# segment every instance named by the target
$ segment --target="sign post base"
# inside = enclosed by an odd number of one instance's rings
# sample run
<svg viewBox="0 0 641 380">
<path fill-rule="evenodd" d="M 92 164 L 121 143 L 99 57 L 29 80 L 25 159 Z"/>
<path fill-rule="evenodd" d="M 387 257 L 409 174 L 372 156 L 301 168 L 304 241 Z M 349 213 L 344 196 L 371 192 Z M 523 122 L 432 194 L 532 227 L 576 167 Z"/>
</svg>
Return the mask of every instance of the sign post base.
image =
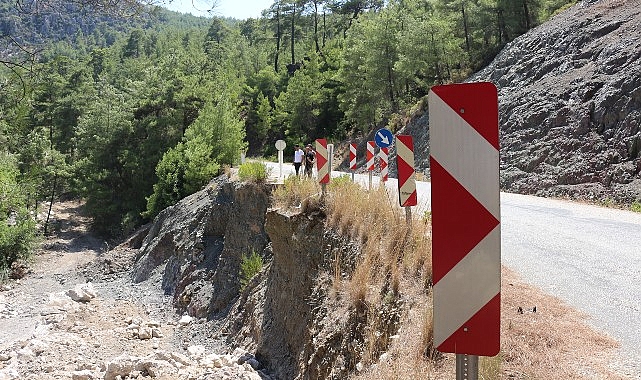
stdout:
<svg viewBox="0 0 641 380">
<path fill-rule="evenodd" d="M 456 380 L 478 380 L 478 367 L 479 357 L 476 355 L 456 354 Z"/>
</svg>

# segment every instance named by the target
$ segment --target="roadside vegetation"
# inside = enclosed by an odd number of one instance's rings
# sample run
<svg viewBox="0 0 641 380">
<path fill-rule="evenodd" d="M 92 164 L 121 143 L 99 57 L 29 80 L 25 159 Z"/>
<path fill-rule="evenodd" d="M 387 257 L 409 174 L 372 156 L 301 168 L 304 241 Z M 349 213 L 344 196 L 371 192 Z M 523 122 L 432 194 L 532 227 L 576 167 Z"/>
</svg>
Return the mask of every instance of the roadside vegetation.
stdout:
<svg viewBox="0 0 641 380">
<path fill-rule="evenodd" d="M 334 263 L 329 296 L 351 308 L 364 308 L 375 315 L 391 305 L 399 305 L 402 310 L 397 334 L 388 340 L 388 349 L 383 352 L 377 345 L 370 345 L 365 353 L 364 370 L 351 376 L 351 380 L 372 380 L 438 378 L 453 378 L 455 372 L 454 355 L 440 353 L 433 348 L 432 323 L 431 213 L 417 214 L 410 227 L 406 222 L 403 210 L 397 205 L 396 194 L 388 194 L 383 187 L 367 191 L 346 176 L 331 179 L 325 199 L 321 201 L 321 188 L 315 180 L 291 176 L 273 192 L 273 206 L 289 213 L 320 209 L 326 212 L 326 226 L 360 244 L 361 253 L 352 272 L 346 273 L 339 262 Z M 514 273 L 504 268 L 502 276 L 502 350 L 496 357 L 480 357 L 479 379 L 490 380 L 508 378 L 572 378 L 576 372 L 576 357 L 591 357 L 592 362 L 582 370 L 598 378 L 622 379 L 608 367 L 615 353 L 616 343 L 586 325 L 583 316 L 556 299 L 522 282 Z M 378 339 L 372 337 L 371 342 L 380 341 L 380 327 L 374 317 L 365 328 Z M 519 306 L 525 309 L 524 313 L 517 313 Z M 532 306 L 537 306 L 538 312 L 532 312 Z M 572 337 L 566 336 L 568 331 L 573 331 Z"/>
<path fill-rule="evenodd" d="M 24 191 L 25 183 L 20 180 L 20 173 L 16 157 L 0 151 L 0 283 L 10 276 L 11 265 L 16 261 L 28 259 L 32 251 L 32 247 L 36 239 L 36 224 L 33 216 L 35 205 L 30 209 L 28 203 L 29 199 Z"/>
<path fill-rule="evenodd" d="M 326 213 L 327 227 L 359 244 L 362 250 L 351 273 L 345 273 L 341 262 L 335 262 L 332 277 L 331 296 L 357 310 L 364 310 L 374 316 L 383 308 L 401 304 L 411 305 L 403 315 L 399 335 L 395 341 L 387 340 L 384 345 L 391 344 L 393 356 L 400 355 L 405 359 L 405 367 L 401 373 L 397 367 L 383 368 L 367 375 L 367 379 L 416 378 L 428 374 L 438 355 L 432 346 L 431 289 L 431 222 L 429 218 L 412 221 L 411 226 L 406 222 L 404 210 L 400 208 L 383 187 L 368 192 L 346 176 L 333 179 L 328 186 L 326 197 L 321 199 L 321 189 L 314 179 L 288 177 L 283 185 L 273 192 L 273 206 L 294 212 L 320 208 Z M 384 327 L 375 325 L 381 321 L 371 317 L 367 330 L 373 335 L 366 350 L 363 364 L 368 366 L 377 362 L 381 353 L 380 337 L 373 337 Z M 405 343 L 396 346 L 396 341 Z"/>
<path fill-rule="evenodd" d="M 269 176 L 269 169 L 263 162 L 257 161 L 249 161 L 241 165 L 238 169 L 238 176 L 241 181 L 246 181 L 258 183 L 264 183 Z"/>
<path fill-rule="evenodd" d="M 259 273 L 263 266 L 263 259 L 259 254 L 253 251 L 249 254 L 244 254 L 241 261 L 240 270 L 240 276 L 241 290 L 244 289 L 254 276 Z"/>
</svg>

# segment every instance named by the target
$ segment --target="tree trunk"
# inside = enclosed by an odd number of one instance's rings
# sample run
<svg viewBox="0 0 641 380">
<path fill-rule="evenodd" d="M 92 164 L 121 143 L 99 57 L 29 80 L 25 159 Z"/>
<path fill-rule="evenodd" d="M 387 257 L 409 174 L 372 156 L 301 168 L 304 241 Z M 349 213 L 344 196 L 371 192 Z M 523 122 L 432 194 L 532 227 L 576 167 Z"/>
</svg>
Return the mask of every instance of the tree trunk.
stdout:
<svg viewBox="0 0 641 380">
<path fill-rule="evenodd" d="M 498 37 L 499 46 L 503 46 L 506 41 L 507 43 L 508 39 L 508 34 L 506 28 L 505 21 L 503 13 L 503 9 L 499 8 L 497 10 L 498 38 Z"/>
<path fill-rule="evenodd" d="M 280 1 L 277 3 L 276 14 L 277 29 L 276 36 L 276 51 L 274 61 L 274 66 L 275 72 L 278 72 L 279 55 L 281 42 L 281 34 L 280 13 Z"/>
<path fill-rule="evenodd" d="M 318 34 L 318 2 L 319 1 L 315 0 L 313 1 L 314 7 L 314 39 L 316 52 L 319 53 L 320 51 L 319 41 Z"/>
<path fill-rule="evenodd" d="M 323 49 L 325 47 L 327 34 L 326 33 L 326 12 L 327 11 L 323 10 L 323 32 L 322 45 Z"/>
<path fill-rule="evenodd" d="M 527 0 L 523 0 L 524 19 L 525 23 L 525 31 L 528 31 L 531 27 L 530 16 Z"/>
<path fill-rule="evenodd" d="M 465 38 L 466 47 L 466 51 L 469 52 L 470 50 L 469 31 L 468 29 L 467 18 L 463 1 L 461 4 L 461 8 L 463 23 Z"/>
<path fill-rule="evenodd" d="M 44 226 L 44 235 L 46 236 L 48 233 L 48 227 L 52 209 L 53 202 L 54 202 L 55 191 L 57 184 L 58 177 L 57 173 L 54 177 L 53 186 L 51 192 L 50 203 L 48 211 L 46 220 Z"/>
<path fill-rule="evenodd" d="M 291 64 L 294 65 L 295 63 L 295 45 L 294 47 L 295 39 L 295 35 L 294 37 L 295 29 L 295 23 L 296 9 L 296 5 L 295 1 L 292 5 L 292 9 L 291 30 L 290 42 L 291 56 Z"/>
</svg>

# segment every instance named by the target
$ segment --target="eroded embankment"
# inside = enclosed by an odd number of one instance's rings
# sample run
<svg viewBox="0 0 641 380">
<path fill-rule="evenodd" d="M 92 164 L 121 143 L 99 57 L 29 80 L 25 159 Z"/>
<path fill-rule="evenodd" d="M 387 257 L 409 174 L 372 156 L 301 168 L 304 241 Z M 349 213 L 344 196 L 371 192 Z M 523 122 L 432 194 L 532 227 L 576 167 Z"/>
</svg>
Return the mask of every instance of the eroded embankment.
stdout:
<svg viewBox="0 0 641 380">
<path fill-rule="evenodd" d="M 314 379 L 343 378 L 368 362 L 376 361 L 385 350 L 397 330 L 400 316 L 400 297 L 388 286 L 383 290 L 385 302 L 375 306 L 366 300 L 346 296 L 339 286 L 342 279 L 350 276 L 362 254 L 360 245 L 326 227 L 326 214 L 319 208 L 308 207 L 295 213 L 269 210 L 271 187 L 264 185 L 232 182 L 222 177 L 210 183 L 206 189 L 187 198 L 158 216 L 142 244 L 133 272 L 134 281 L 143 281 L 153 275 L 162 274 L 164 292 L 173 294 L 174 306 L 196 316 L 221 321 L 221 334 L 233 348 L 241 346 L 255 353 L 262 366 L 276 379 Z M 243 256 L 252 252 L 260 253 L 265 266 L 241 292 L 240 267 Z"/>
</svg>

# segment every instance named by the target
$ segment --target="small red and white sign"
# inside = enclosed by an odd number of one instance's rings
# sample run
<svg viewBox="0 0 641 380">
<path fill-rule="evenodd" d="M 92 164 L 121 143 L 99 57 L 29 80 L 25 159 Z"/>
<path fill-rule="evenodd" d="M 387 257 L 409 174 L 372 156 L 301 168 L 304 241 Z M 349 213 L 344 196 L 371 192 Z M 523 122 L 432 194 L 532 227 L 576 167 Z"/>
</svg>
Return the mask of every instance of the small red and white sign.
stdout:
<svg viewBox="0 0 641 380">
<path fill-rule="evenodd" d="M 357 168 L 357 145 L 354 143 L 350 143 L 350 150 L 349 154 L 350 164 L 350 169 L 352 170 L 356 170 Z"/>
<path fill-rule="evenodd" d="M 414 153 L 413 140 L 412 136 L 406 135 L 397 135 L 395 144 L 397 155 L 398 184 L 399 202 L 401 207 L 417 206 L 417 198 L 414 163 Z"/>
<path fill-rule="evenodd" d="M 459 354 L 493 356 L 499 353 L 500 345 L 500 312 L 501 258 L 499 166 L 498 100 L 496 87 L 491 83 L 468 83 L 433 87 L 429 94 L 431 191 L 432 195 L 432 236 L 434 319 L 434 343 L 439 351 Z"/>
<path fill-rule="evenodd" d="M 328 156 L 327 139 L 316 139 L 316 159 L 318 175 L 319 183 L 323 184 L 329 183 L 330 179 L 329 171 Z"/>
<path fill-rule="evenodd" d="M 380 148 L 379 154 L 380 176 L 381 182 L 386 182 L 388 181 L 389 171 L 388 166 L 389 148 Z"/>
<path fill-rule="evenodd" d="M 375 141 L 368 141 L 367 144 L 367 155 L 366 153 L 367 162 L 366 166 L 368 171 L 374 171 L 375 169 L 375 149 L 376 145 Z"/>
</svg>

